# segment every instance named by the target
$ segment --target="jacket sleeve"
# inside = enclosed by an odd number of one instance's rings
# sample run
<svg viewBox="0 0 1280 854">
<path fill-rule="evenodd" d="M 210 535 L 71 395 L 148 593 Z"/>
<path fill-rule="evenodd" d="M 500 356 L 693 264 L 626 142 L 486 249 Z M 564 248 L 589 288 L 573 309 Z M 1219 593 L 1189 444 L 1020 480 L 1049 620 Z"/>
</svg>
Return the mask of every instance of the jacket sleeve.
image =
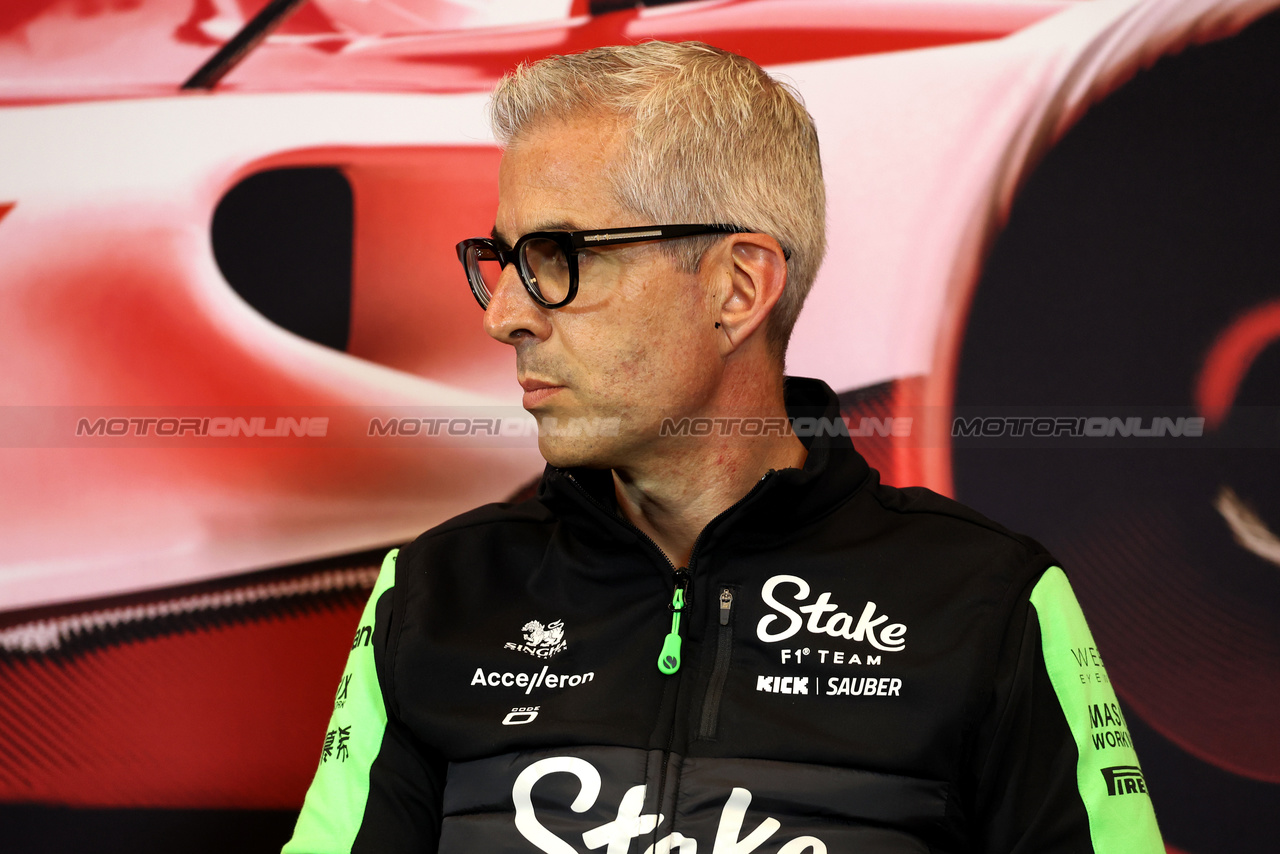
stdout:
<svg viewBox="0 0 1280 854">
<path fill-rule="evenodd" d="M 397 549 L 387 555 L 362 616 L 335 698 L 334 710 L 325 735 L 319 765 L 290 840 L 281 854 L 341 854 L 375 851 L 385 854 L 437 851 L 445 761 L 420 744 L 396 716 L 389 675 L 394 659 L 396 617 L 394 603 Z"/>
<path fill-rule="evenodd" d="M 1118 701 L 1073 591 L 1062 569 L 1052 566 L 1041 575 L 1014 615 L 997 681 L 997 693 L 1004 696 L 979 743 L 987 745 L 978 778 L 976 808 L 979 830 L 975 850 L 1016 854 L 1080 854 L 1165 854 L 1146 785 Z"/>
</svg>

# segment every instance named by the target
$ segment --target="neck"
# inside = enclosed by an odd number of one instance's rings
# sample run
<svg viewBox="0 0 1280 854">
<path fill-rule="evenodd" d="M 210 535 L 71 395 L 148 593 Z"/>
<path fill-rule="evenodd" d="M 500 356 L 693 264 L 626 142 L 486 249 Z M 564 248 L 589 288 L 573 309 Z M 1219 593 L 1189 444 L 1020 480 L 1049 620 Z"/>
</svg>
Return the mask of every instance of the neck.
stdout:
<svg viewBox="0 0 1280 854">
<path fill-rule="evenodd" d="M 702 410 L 696 418 L 751 418 L 782 419 L 785 429 L 763 437 L 744 438 L 735 430 L 726 430 L 730 435 L 719 435 L 719 428 L 707 437 L 672 437 L 670 444 L 648 458 L 613 471 L 618 507 L 626 518 L 653 539 L 675 567 L 687 567 L 697 537 L 710 521 L 744 497 L 769 470 L 803 467 L 807 450 L 790 429 L 782 396 L 782 382 L 779 376 L 775 385 L 728 389 L 718 404 Z"/>
</svg>

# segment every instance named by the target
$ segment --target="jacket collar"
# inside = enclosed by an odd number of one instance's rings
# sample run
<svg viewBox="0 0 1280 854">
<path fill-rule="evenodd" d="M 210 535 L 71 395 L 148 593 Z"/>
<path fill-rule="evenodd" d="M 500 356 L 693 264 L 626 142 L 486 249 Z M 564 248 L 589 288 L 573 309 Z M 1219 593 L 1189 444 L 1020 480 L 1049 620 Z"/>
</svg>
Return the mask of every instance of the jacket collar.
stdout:
<svg viewBox="0 0 1280 854">
<path fill-rule="evenodd" d="M 832 511 L 866 483 L 873 472 L 853 446 L 841 414 L 837 395 L 824 381 L 787 376 L 784 386 L 784 401 L 794 429 L 809 451 L 803 468 L 771 472 L 736 505 L 716 519 L 701 536 L 700 553 L 729 537 L 741 542 L 771 541 L 791 534 Z M 580 468 L 562 469 L 547 465 L 537 496 L 561 521 L 595 537 L 603 535 L 613 539 L 623 530 L 635 535 L 639 532 L 618 515 L 612 475 L 609 470 Z M 618 524 L 600 525 L 606 519 Z"/>
</svg>

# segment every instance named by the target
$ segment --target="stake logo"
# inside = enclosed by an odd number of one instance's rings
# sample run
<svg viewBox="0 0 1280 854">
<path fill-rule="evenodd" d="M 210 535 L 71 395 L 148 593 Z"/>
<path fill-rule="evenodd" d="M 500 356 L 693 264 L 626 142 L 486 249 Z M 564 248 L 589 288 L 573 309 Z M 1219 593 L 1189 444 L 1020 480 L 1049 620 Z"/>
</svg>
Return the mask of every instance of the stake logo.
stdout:
<svg viewBox="0 0 1280 854">
<path fill-rule="evenodd" d="M 552 774 L 563 773 L 577 777 L 579 791 L 567 808 L 574 813 L 582 813 L 592 808 L 598 800 L 602 785 L 601 774 L 592 764 L 578 757 L 560 756 L 542 759 L 528 766 L 517 776 L 512 789 L 512 798 L 516 808 L 514 823 L 517 831 L 539 851 L 549 854 L 574 854 L 578 849 L 544 825 L 534 805 L 533 790 L 539 781 Z M 628 789 L 621 798 L 614 819 L 580 834 L 581 843 L 589 850 L 605 849 L 607 854 L 630 851 L 632 840 L 657 830 L 666 819 L 663 813 L 644 813 L 646 786 L 638 785 Z M 716 854 L 749 854 L 762 848 L 783 826 L 777 818 L 767 817 L 743 836 L 743 827 L 752 798 L 751 791 L 735 786 L 724 802 L 714 840 L 703 840 L 701 850 Z M 645 854 L 698 854 L 701 842 L 673 830 L 645 849 Z M 780 854 L 828 854 L 826 844 L 813 836 L 800 836 L 774 849 Z"/>
<path fill-rule="evenodd" d="M 904 650 L 907 627 L 901 623 L 888 623 L 889 617 L 876 614 L 877 604 L 867 600 L 858 618 L 841 610 L 839 605 L 831 602 L 831 592 L 821 592 L 812 603 L 793 608 L 781 601 L 776 594 L 779 588 L 793 587 L 797 590 L 791 599 L 798 604 L 808 599 L 811 592 L 809 583 L 794 575 L 778 575 L 770 578 L 763 586 L 761 595 L 765 603 L 776 612 L 762 617 L 757 626 L 757 637 L 765 643 L 774 643 L 793 637 L 803 628 L 810 633 L 868 643 L 875 648 L 889 653 Z M 785 624 L 780 628 L 773 627 L 785 620 Z"/>
</svg>

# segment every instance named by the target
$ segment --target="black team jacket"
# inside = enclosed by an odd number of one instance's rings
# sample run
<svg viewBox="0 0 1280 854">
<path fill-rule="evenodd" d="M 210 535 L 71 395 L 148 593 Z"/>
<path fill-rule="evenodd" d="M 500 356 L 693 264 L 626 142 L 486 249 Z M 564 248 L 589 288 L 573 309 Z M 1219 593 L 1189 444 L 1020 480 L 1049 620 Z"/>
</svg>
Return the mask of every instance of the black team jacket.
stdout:
<svg viewBox="0 0 1280 854">
<path fill-rule="evenodd" d="M 701 532 L 687 567 L 674 568 L 651 540 L 618 515 L 609 471 L 547 469 L 535 501 L 482 507 L 438 526 L 388 557 L 356 633 L 312 786 L 286 853 L 400 852 L 673 854 L 975 852 L 1164 852 L 1121 710 L 1067 580 L 1042 547 L 927 489 L 886 487 L 850 444 L 833 392 L 821 381 L 788 379 L 787 410 L 809 453 L 804 468 L 771 472 Z"/>
</svg>

